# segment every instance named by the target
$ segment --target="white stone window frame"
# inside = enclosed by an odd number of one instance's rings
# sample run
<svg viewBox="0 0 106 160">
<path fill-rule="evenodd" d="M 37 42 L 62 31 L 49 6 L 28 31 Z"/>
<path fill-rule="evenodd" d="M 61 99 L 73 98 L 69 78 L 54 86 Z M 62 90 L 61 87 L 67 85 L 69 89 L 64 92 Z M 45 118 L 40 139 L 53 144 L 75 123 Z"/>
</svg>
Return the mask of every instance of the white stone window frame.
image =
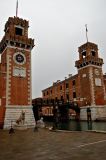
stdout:
<svg viewBox="0 0 106 160">
<path fill-rule="evenodd" d="M 24 67 L 13 67 L 13 76 L 17 77 L 21 77 L 25 78 L 26 76 L 26 68 Z"/>
<path fill-rule="evenodd" d="M 101 87 L 102 86 L 102 82 L 100 78 L 95 78 L 95 86 Z"/>
</svg>

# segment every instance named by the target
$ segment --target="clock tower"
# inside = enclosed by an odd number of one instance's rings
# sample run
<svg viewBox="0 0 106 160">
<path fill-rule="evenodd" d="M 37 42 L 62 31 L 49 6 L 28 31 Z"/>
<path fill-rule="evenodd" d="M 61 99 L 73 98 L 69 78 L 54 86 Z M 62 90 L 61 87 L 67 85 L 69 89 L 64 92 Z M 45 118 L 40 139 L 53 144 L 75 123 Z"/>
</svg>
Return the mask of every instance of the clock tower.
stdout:
<svg viewBox="0 0 106 160">
<path fill-rule="evenodd" d="M 0 43 L 0 52 L 1 56 L 0 71 L 0 78 L 1 82 L 0 87 L 0 123 L 3 128 L 9 128 L 11 124 L 11 120 L 14 124 L 16 121 L 20 116 L 23 111 L 25 112 L 25 125 L 26 123 L 28 127 L 34 125 L 34 119 L 32 109 L 32 105 L 31 84 L 31 51 L 34 46 L 34 40 L 28 37 L 28 32 L 29 22 L 25 20 L 18 17 L 9 17 L 8 21 L 6 22 L 4 30 L 5 34 L 3 38 Z"/>
</svg>

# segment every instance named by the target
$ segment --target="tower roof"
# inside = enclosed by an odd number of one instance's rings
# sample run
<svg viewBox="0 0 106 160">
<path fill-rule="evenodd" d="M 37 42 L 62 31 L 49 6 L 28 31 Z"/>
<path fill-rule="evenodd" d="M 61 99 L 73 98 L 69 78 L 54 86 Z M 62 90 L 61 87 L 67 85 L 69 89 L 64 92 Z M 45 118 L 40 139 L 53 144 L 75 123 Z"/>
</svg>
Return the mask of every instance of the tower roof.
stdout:
<svg viewBox="0 0 106 160">
<path fill-rule="evenodd" d="M 22 27 L 27 27 L 28 29 L 29 25 L 29 21 L 26 20 L 18 17 L 13 16 L 15 17 L 9 17 L 7 22 L 6 22 L 4 31 L 6 32 L 9 26 L 12 25 L 18 25 Z"/>
<path fill-rule="evenodd" d="M 29 49 L 31 50 L 34 46 L 34 39 L 32 39 L 28 37 L 28 33 L 29 21 L 26 20 L 18 17 L 13 16 L 15 17 L 9 17 L 5 25 L 5 26 L 4 30 L 5 34 L 0 43 L 0 53 L 4 52 L 3 51 L 8 45 L 18 47 L 25 49 Z"/>
<path fill-rule="evenodd" d="M 84 44 L 79 47 L 78 48 L 79 53 L 80 52 L 85 49 L 89 48 L 93 49 L 98 50 L 98 45 L 94 43 L 90 42 L 88 42 Z"/>
</svg>

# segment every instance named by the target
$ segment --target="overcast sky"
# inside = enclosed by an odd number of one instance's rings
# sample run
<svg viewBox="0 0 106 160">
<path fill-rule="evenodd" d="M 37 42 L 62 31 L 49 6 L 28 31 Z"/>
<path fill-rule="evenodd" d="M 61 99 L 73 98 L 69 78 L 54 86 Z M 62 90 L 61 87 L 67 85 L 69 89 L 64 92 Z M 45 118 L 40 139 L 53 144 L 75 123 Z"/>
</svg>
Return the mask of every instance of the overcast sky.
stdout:
<svg viewBox="0 0 106 160">
<path fill-rule="evenodd" d="M 29 37 L 34 38 L 35 40 L 35 46 L 32 52 L 32 94 L 33 98 L 42 96 L 42 90 L 52 85 L 52 83 L 58 80 L 62 80 L 69 74 L 73 74 L 73 75 L 77 73 L 77 69 L 75 67 L 75 60 L 78 60 L 78 47 L 86 42 L 85 25 L 86 23 L 88 26 L 88 41 L 98 44 L 100 55 L 100 57 L 104 59 L 103 72 L 104 74 L 106 71 L 106 0 L 19 0 L 19 4 L 18 15 L 19 17 L 24 19 L 29 20 Z M 16 12 L 16 0 L 0 0 L 0 41 L 4 34 L 3 29 L 4 31 L 4 26 L 9 17 L 15 16 Z"/>
</svg>

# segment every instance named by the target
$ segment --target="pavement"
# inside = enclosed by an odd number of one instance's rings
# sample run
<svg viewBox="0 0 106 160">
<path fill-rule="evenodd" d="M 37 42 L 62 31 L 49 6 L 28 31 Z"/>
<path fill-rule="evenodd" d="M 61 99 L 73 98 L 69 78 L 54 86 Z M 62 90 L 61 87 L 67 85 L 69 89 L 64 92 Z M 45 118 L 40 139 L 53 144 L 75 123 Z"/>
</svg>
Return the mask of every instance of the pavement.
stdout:
<svg viewBox="0 0 106 160">
<path fill-rule="evenodd" d="M 51 131 L 48 129 L 39 128 L 38 131 L 33 132 L 35 131 L 33 129 L 21 130 L 15 130 L 15 133 L 9 135 L 9 131 L 5 130 L 0 130 L 0 160 L 105 160 L 106 158 L 106 134 L 104 133 L 96 132 L 76 131 L 70 132 L 72 131 Z"/>
</svg>

